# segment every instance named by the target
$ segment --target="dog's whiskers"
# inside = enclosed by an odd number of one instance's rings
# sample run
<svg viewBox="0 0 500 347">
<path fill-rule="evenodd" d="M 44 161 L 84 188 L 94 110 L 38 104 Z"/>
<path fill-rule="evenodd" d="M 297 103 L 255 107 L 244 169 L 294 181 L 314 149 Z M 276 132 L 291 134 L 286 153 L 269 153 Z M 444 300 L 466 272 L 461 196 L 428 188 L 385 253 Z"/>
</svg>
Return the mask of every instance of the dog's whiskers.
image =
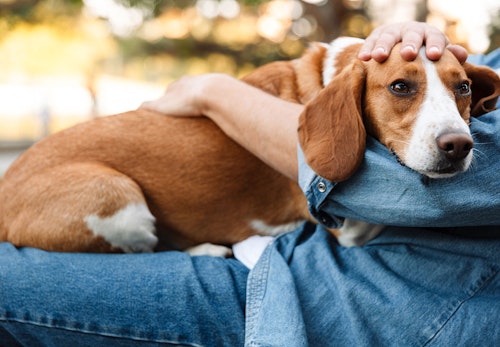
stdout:
<svg viewBox="0 0 500 347">
<path fill-rule="evenodd" d="M 473 160 L 474 160 L 478 157 L 480 156 L 486 158 L 488 157 L 483 153 L 483 152 L 478 149 L 474 147 L 473 149 L 472 147 L 473 155 Z"/>
</svg>

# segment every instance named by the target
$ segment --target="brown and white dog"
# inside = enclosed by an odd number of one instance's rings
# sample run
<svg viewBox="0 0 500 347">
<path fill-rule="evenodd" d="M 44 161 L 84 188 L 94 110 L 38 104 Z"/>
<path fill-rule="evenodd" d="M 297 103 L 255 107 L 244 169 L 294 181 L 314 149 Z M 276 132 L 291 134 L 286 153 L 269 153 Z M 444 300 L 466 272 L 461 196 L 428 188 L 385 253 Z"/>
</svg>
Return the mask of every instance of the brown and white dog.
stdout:
<svg viewBox="0 0 500 347">
<path fill-rule="evenodd" d="M 89 121 L 50 136 L 34 145 L 11 166 L 0 185 L 0 241 L 8 241 L 18 246 L 32 246 L 54 251 L 92 252 L 145 252 L 170 249 L 183 249 L 207 242 L 229 246 L 255 234 L 288 230 L 304 220 L 311 220 L 304 195 L 296 183 L 271 169 L 230 139 L 211 120 L 204 118 L 175 118 L 140 109 L 135 111 Z M 358 39 L 342 38 L 328 44 L 315 44 L 298 60 L 266 64 L 247 77 L 245 81 L 270 93 L 291 101 L 306 104 L 298 129 L 300 144 L 309 165 L 324 179 L 339 181 L 349 178 L 363 160 L 366 132 L 370 133 L 395 153 L 403 164 L 429 177 L 445 177 L 466 170 L 471 163 L 473 142 L 468 127 L 469 118 L 493 109 L 500 91 L 500 78 L 489 68 L 460 64 L 449 51 L 437 62 L 431 62 L 422 54 L 413 62 L 402 61 L 397 48 L 385 63 L 363 62 L 355 58 L 361 43 Z M 349 221 L 346 229 L 376 232 L 380 227 Z"/>
</svg>

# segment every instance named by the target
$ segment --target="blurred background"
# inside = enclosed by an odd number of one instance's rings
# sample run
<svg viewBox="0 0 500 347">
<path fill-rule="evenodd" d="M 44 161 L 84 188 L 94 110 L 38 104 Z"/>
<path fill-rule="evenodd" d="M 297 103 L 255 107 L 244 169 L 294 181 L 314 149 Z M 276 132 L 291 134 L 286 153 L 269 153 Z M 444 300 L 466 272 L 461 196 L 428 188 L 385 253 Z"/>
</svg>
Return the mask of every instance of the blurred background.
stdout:
<svg viewBox="0 0 500 347">
<path fill-rule="evenodd" d="M 12 160 L 35 141 L 46 135 L 87 119 L 137 108 L 141 102 L 161 95 L 166 85 L 182 75 L 209 72 L 223 72 L 240 77 L 265 62 L 298 57 L 310 41 L 329 41 L 340 35 L 366 37 L 374 27 L 386 23 L 413 20 L 426 21 L 445 31 L 452 42 L 461 44 L 473 53 L 484 53 L 500 46 L 500 1 L 495 0 L 229 0 L 0 0 L 0 176 Z"/>
</svg>

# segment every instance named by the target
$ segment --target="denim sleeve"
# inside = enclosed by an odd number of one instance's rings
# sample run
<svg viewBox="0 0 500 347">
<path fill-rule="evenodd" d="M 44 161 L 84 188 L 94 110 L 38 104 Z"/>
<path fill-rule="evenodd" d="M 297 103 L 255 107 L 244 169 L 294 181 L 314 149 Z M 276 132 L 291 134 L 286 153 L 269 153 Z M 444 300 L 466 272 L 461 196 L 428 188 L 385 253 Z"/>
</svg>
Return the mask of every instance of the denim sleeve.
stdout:
<svg viewBox="0 0 500 347">
<path fill-rule="evenodd" d="M 500 48 L 497 48 L 497 49 L 486 55 L 472 55 L 468 57 L 468 62 L 478 65 L 485 65 L 497 70 L 500 69 Z"/>
<path fill-rule="evenodd" d="M 471 119 L 471 132 L 475 141 L 474 160 L 469 170 L 450 178 L 438 179 L 430 179 L 406 167 L 400 165 L 386 147 L 371 137 L 367 137 L 367 147 L 364 160 L 356 174 L 346 181 L 341 183 L 329 182 L 315 174 L 305 161 L 302 153 L 299 149 L 299 183 L 308 198 L 310 213 L 321 223 L 328 227 L 340 227 L 344 218 L 355 219 L 377 224 L 419 227 L 452 227 L 463 226 L 500 225 L 500 111 L 496 110 L 480 117 Z M 474 63 L 483 63 L 495 68 L 500 68 L 500 49 L 485 57 L 472 56 L 470 60 Z"/>
</svg>

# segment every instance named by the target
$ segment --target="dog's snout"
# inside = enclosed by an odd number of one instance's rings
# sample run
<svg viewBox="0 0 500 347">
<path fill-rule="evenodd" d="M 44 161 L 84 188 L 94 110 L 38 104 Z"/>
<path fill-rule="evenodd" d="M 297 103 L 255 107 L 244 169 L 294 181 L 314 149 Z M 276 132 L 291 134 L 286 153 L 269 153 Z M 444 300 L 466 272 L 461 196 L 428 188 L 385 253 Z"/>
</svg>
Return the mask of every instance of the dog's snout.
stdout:
<svg viewBox="0 0 500 347">
<path fill-rule="evenodd" d="M 453 160 L 460 160 L 465 158 L 470 152 L 473 146 L 473 140 L 469 134 L 460 132 L 451 132 L 439 135 L 436 140 L 438 147 L 445 155 L 448 159 Z"/>
</svg>

